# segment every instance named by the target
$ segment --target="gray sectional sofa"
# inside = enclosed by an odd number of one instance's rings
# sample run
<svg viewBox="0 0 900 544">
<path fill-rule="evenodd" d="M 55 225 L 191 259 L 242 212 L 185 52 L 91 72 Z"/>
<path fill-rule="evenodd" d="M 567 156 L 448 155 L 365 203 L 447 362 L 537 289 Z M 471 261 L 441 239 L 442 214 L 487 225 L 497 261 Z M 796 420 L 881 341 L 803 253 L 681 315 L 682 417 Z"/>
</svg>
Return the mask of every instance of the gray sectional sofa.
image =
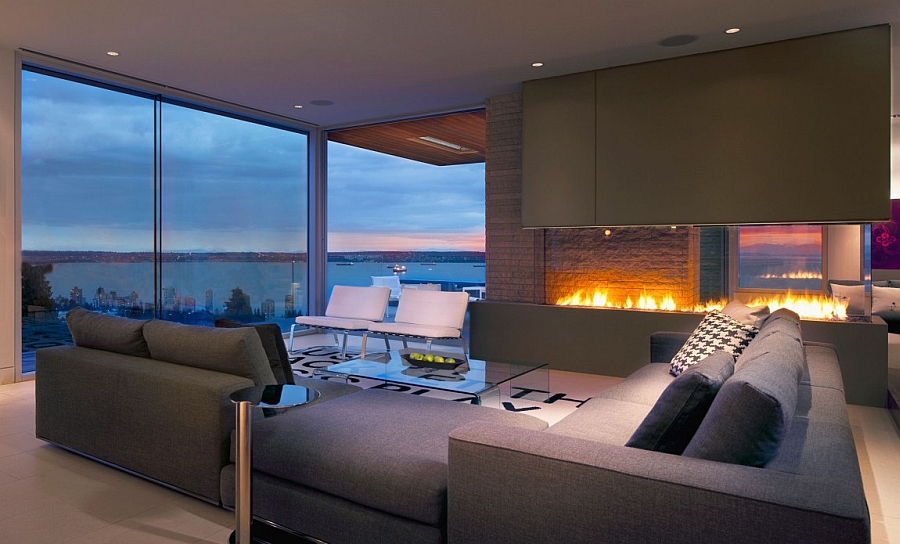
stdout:
<svg viewBox="0 0 900 544">
<path fill-rule="evenodd" d="M 683 348 L 688 335 L 661 332 L 651 338 L 653 360 L 619 384 L 597 395 L 554 426 L 525 414 L 380 390 L 342 390 L 325 400 L 253 422 L 253 500 L 254 516 L 328 542 L 748 542 L 870 542 L 869 518 L 835 350 L 826 345 L 802 343 L 799 320 L 791 312 L 778 311 L 763 322 L 759 332 L 737 359 L 719 351 L 673 379 L 668 361 Z M 206 369 L 174 370 L 164 363 L 80 347 L 50 349 L 51 357 L 39 352 L 36 391 L 39 436 L 228 505 L 233 499 L 234 467 L 228 460 L 227 435 L 234 408 L 218 401 L 230 391 L 254 382 L 246 377 L 220 377 L 204 401 L 191 394 L 167 395 L 165 388 L 199 387 L 217 372 Z M 152 470 L 137 462 L 139 448 L 172 441 L 196 444 L 200 428 L 216 427 L 205 449 L 195 447 L 156 459 Z M 202 490 L 182 478 L 185 468 L 200 462 L 206 456 Z M 118 404 L 154 413 L 121 418 L 114 407 Z M 152 365 L 168 378 L 146 391 Z M 217 486 L 208 482 L 217 465 Z M 156 343 L 147 337 L 151 357 Z M 151 457 L 164 454 L 158 446 Z M 338 387 L 325 381 L 320 388 Z"/>
<path fill-rule="evenodd" d="M 66 315 L 76 345 L 39 349 L 36 354 L 35 400 L 37 437 L 210 501 L 220 503 L 219 479 L 222 468 L 229 464 L 229 447 L 236 412 L 229 398 L 232 392 L 251 386 L 278 383 L 272 370 L 281 363 L 269 357 L 257 332 L 252 328 L 216 328 L 182 325 L 160 320 L 132 320 L 76 309 Z M 322 400 L 359 390 L 355 386 L 340 384 L 325 384 Z"/>
</svg>

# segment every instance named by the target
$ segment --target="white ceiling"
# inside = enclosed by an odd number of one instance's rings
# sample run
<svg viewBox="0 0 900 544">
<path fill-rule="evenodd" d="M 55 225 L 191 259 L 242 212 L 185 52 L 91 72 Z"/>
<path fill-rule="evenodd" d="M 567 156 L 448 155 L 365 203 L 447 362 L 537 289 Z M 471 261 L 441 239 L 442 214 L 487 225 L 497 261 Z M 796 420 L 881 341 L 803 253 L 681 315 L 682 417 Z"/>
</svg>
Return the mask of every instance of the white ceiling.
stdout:
<svg viewBox="0 0 900 544">
<path fill-rule="evenodd" d="M 483 104 L 486 97 L 518 90 L 522 81 L 587 70 L 891 22 L 900 23 L 900 0 L 458 0 L 442 2 L 423 0 L 103 0 L 0 0 L 0 48 L 31 50 L 322 126 L 335 126 Z M 657 46 L 658 40 L 683 33 L 699 37 L 693 44 L 672 48 Z M 900 49 L 895 32 L 894 65 L 900 65 Z M 900 69 L 894 68 L 895 96 L 900 88 Z M 314 99 L 334 101 L 331 106 L 312 106 Z M 726 36 L 724 29 L 742 27 L 741 33 Z M 546 64 L 540 68 L 530 67 L 536 60 Z M 109 50 L 120 52 L 118 58 L 106 55 Z"/>
</svg>

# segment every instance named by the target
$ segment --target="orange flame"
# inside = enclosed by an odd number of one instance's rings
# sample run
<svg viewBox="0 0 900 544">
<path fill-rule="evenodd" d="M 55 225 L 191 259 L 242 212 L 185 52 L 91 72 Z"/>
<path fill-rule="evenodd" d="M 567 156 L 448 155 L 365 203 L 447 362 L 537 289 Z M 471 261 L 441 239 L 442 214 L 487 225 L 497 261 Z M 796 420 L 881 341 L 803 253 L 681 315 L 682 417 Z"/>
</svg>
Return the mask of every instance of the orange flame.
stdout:
<svg viewBox="0 0 900 544">
<path fill-rule="evenodd" d="M 559 298 L 555 305 L 654 310 L 705 313 L 715 309 L 720 310 L 728 303 L 724 300 L 708 302 L 691 306 L 678 306 L 671 294 L 666 294 L 659 300 L 652 296 L 642 292 L 636 304 L 629 295 L 623 301 L 612 298 L 607 289 L 595 289 L 591 294 L 582 289 L 569 296 Z M 773 311 L 782 308 L 790 309 L 805 319 L 834 320 L 846 320 L 846 303 L 837 303 L 831 298 L 823 295 L 799 294 L 789 292 L 783 295 L 773 295 L 765 297 L 757 297 L 747 302 L 747 306 L 759 306 L 766 305 Z"/>
<path fill-rule="evenodd" d="M 757 276 L 762 279 L 817 279 L 821 280 L 823 277 L 821 272 L 811 271 L 794 271 L 780 274 L 766 274 Z"/>
</svg>

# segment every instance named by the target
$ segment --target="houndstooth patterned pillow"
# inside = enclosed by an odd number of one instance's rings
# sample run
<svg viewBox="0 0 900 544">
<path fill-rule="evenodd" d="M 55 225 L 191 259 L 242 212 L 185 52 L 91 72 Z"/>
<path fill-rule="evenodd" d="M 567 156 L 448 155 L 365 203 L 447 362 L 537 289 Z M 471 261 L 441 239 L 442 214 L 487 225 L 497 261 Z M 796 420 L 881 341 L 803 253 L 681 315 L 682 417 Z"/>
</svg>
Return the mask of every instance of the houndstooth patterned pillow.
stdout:
<svg viewBox="0 0 900 544">
<path fill-rule="evenodd" d="M 670 373 L 675 376 L 679 375 L 690 366 L 699 362 L 709 355 L 718 350 L 725 351 L 737 357 L 756 335 L 759 331 L 758 327 L 743 324 L 713 309 L 707 315 L 672 359 L 670 365 Z"/>
</svg>

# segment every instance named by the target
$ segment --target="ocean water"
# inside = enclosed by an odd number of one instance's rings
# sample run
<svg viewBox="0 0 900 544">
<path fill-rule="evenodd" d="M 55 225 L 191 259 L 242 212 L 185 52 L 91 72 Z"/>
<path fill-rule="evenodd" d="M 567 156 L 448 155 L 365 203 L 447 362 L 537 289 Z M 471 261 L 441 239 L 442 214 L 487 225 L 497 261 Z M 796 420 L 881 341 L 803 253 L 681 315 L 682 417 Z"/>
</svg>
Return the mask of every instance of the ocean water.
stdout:
<svg viewBox="0 0 900 544">
<path fill-rule="evenodd" d="M 161 286 L 170 295 L 169 299 L 191 297 L 197 309 L 205 308 L 207 291 L 212 291 L 212 307 L 221 310 L 225 301 L 231 297 L 232 289 L 238 287 L 249 296 L 251 306 L 256 309 L 267 299 L 274 301 L 276 318 L 283 316 L 285 296 L 294 292 L 298 306 L 306 313 L 307 271 L 301 264 L 264 262 L 190 262 L 186 263 L 165 263 L 162 270 Z M 68 298 L 73 287 L 81 288 L 85 302 L 89 303 L 101 287 L 108 294 L 115 291 L 117 298 L 128 298 L 134 291 L 139 302 L 153 304 L 154 269 L 151 263 L 57 263 L 47 276 L 54 298 L 61 296 Z M 466 263 L 356 263 L 351 266 L 342 266 L 337 263 L 328 263 L 327 274 L 329 292 L 335 284 L 361 286 L 372 285 L 371 276 L 393 275 L 393 264 L 405 266 L 407 272 L 399 274 L 402 282 L 439 282 L 454 290 L 463 285 L 485 284 L 485 267 Z"/>
</svg>

